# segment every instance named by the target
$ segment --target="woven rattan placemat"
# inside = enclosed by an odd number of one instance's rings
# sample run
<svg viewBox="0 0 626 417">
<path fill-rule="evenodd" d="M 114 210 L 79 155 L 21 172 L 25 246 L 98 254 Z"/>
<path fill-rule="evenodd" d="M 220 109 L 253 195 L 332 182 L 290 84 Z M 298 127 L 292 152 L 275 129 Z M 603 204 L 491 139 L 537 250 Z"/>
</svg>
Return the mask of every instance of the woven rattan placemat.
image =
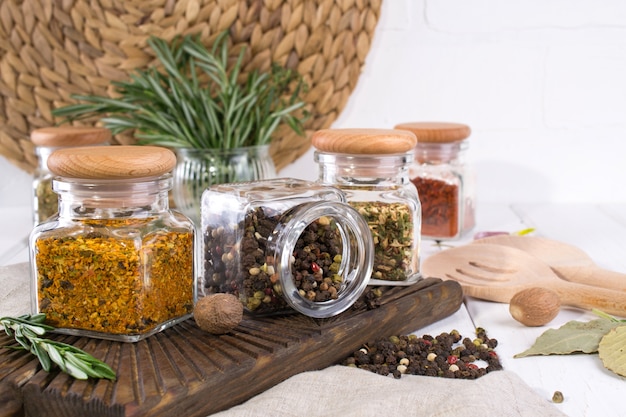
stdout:
<svg viewBox="0 0 626 417">
<path fill-rule="evenodd" d="M 152 64 L 153 60 L 146 45 L 147 38 L 152 34 L 167 39 L 179 34 L 200 34 L 208 46 L 220 32 L 229 29 L 234 52 L 245 46 L 247 51 L 243 69 L 244 74 L 255 68 L 268 69 L 272 61 L 295 68 L 303 75 L 309 86 L 305 99 L 313 116 L 306 122 L 307 137 L 300 137 L 286 128 L 278 131 L 270 149 L 278 170 L 291 162 L 308 150 L 310 134 L 317 129 L 328 128 L 339 115 L 355 87 L 369 49 L 380 12 L 381 0 L 48 0 L 0 0 L 0 154 L 21 168 L 30 172 L 37 164 L 29 134 L 33 129 L 56 124 L 50 110 L 73 102 L 71 94 L 105 94 L 111 90 L 110 81 L 127 79 L 129 72 Z M 132 137 L 115 137 L 116 144 L 132 142 Z"/>
</svg>

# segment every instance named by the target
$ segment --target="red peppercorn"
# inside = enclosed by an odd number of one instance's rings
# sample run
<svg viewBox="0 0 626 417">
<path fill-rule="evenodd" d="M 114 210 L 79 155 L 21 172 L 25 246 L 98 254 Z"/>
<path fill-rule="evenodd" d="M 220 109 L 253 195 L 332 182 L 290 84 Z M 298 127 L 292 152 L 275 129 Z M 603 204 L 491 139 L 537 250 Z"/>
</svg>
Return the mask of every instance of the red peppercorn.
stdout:
<svg viewBox="0 0 626 417">
<path fill-rule="evenodd" d="M 321 269 L 319 265 L 315 262 L 312 262 L 311 265 L 311 270 L 315 273 L 320 271 Z"/>
<path fill-rule="evenodd" d="M 458 360 L 458 357 L 453 355 L 449 355 L 447 358 L 447 362 L 450 364 L 456 364 Z"/>
</svg>

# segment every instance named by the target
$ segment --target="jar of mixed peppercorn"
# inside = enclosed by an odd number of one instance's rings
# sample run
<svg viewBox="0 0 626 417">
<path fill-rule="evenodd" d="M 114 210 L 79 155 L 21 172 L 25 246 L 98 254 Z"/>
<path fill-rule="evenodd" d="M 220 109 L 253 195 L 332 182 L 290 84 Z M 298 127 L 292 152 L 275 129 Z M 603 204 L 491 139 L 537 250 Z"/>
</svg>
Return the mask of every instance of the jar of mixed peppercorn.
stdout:
<svg viewBox="0 0 626 417">
<path fill-rule="evenodd" d="M 31 141 L 36 147 L 36 153 L 38 157 L 38 165 L 35 171 L 33 182 L 33 207 L 34 225 L 38 224 L 57 213 L 58 205 L 58 199 L 52 188 L 52 173 L 48 170 L 47 162 L 49 155 L 56 149 L 69 147 L 90 146 L 109 143 L 112 134 L 108 129 L 96 127 L 47 127 L 34 130 L 31 134 Z"/>
<path fill-rule="evenodd" d="M 408 169 L 413 159 L 412 153 L 416 143 L 416 137 L 411 132 L 385 129 L 329 129 L 317 131 L 313 134 L 312 143 L 316 150 L 314 157 L 319 166 L 319 176 L 318 183 L 336 186 L 344 192 L 348 201 L 367 221 L 374 243 L 374 264 L 370 284 L 383 285 L 404 285 L 413 283 L 420 278 L 419 268 L 420 235 L 421 219 L 420 204 L 415 186 L 409 181 Z"/>
<path fill-rule="evenodd" d="M 55 150 L 48 159 L 48 166 L 54 175 L 53 188 L 58 195 L 59 214 L 34 228 L 30 237 L 30 251 L 33 282 L 32 300 L 35 313 L 46 313 L 46 322 L 62 333 L 129 342 L 141 340 L 191 316 L 195 298 L 194 261 L 194 226 L 187 217 L 168 208 L 168 193 L 172 185 L 171 172 L 177 162 L 174 153 L 165 148 L 146 146 L 108 146 L 71 148 Z"/>
<path fill-rule="evenodd" d="M 201 208 L 202 252 L 202 270 L 198 284 L 198 297 L 214 293 L 231 293 L 238 297 L 248 312 L 257 315 L 268 315 L 298 312 L 311 317 L 320 318 L 333 316 L 346 310 L 360 297 L 367 285 L 373 262 L 372 240 L 366 222 L 345 200 L 344 196 L 338 189 L 296 179 L 283 178 L 268 180 L 210 186 L 203 194 Z"/>
<path fill-rule="evenodd" d="M 394 128 L 410 131 L 416 135 L 415 161 L 410 172 L 411 181 L 416 185 L 422 206 L 422 237 L 438 240 L 452 240 L 460 238 L 475 226 L 474 176 L 471 167 L 465 162 L 465 155 L 468 144 L 466 140 L 470 134 L 469 126 L 457 123 L 430 122 L 400 123 Z"/>
</svg>

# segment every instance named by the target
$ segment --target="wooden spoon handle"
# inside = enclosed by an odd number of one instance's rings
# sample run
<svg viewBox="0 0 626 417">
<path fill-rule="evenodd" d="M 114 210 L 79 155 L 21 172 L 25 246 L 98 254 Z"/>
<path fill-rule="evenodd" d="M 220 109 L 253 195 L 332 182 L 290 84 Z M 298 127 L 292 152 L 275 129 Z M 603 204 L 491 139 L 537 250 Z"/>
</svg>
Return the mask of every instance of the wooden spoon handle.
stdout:
<svg viewBox="0 0 626 417">
<path fill-rule="evenodd" d="M 626 317 L 626 293 L 592 286 L 568 282 L 564 281 L 563 283 L 555 283 L 550 289 L 554 290 L 560 297 L 563 305 L 567 305 L 581 308 L 589 310 L 595 308 L 609 314 L 621 317 Z"/>
<path fill-rule="evenodd" d="M 572 266 L 556 266 L 552 268 L 561 278 L 567 281 L 626 292 L 626 274 L 605 269 L 598 267 L 592 267 L 586 266 L 582 267 Z"/>
</svg>

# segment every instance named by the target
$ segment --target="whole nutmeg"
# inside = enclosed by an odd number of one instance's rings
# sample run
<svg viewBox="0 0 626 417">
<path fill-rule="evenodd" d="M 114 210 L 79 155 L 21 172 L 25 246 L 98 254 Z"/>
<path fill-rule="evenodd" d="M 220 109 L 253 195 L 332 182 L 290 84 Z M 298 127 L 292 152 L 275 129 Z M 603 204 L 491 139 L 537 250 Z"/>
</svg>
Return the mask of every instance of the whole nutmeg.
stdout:
<svg viewBox="0 0 626 417">
<path fill-rule="evenodd" d="M 221 293 L 206 296 L 198 300 L 194 307 L 193 315 L 195 321 L 200 328 L 213 334 L 223 334 L 228 332 L 237 326 L 241 321 L 243 317 L 243 306 L 237 297 L 231 294 Z"/>
<path fill-rule="evenodd" d="M 533 287 L 521 291 L 515 294 L 510 300 L 509 309 L 510 313 L 514 319 L 526 326 L 533 327 L 541 326 L 547 324 L 556 317 L 560 310 L 561 302 L 559 296 L 553 291 L 545 288 L 537 287 Z"/>
</svg>

